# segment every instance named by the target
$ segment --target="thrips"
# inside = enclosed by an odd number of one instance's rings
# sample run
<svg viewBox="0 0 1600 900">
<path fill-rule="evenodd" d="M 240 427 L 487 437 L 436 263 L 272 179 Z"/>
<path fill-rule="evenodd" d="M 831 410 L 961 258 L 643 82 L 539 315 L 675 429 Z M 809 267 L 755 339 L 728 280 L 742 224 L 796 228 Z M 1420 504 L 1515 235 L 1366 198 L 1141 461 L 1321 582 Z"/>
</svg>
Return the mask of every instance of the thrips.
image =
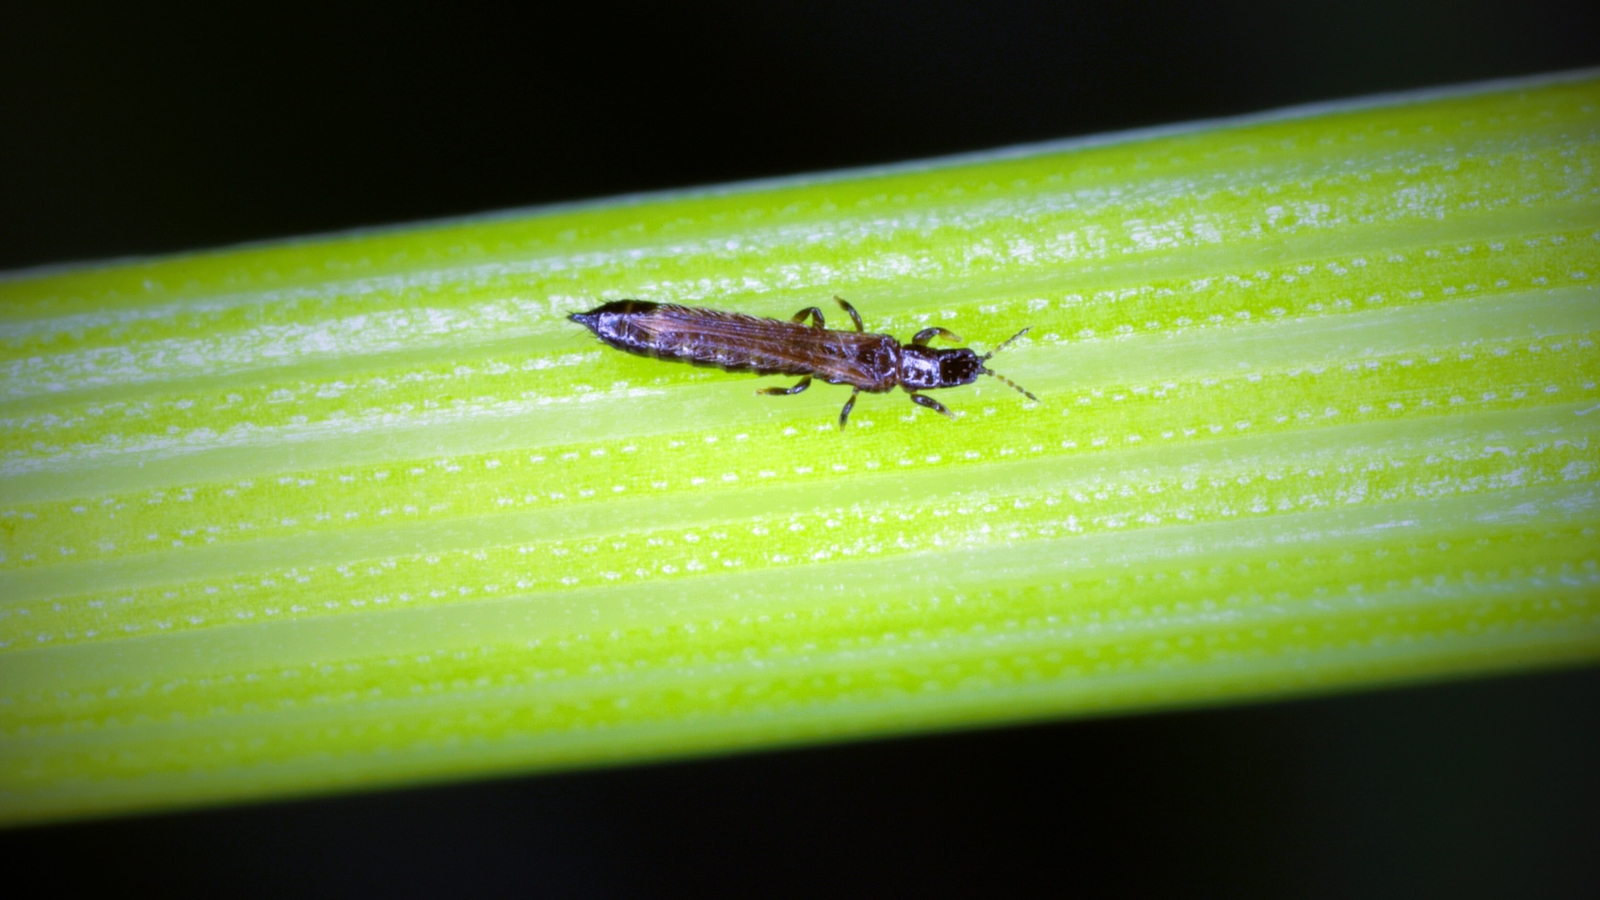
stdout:
<svg viewBox="0 0 1600 900">
<path fill-rule="evenodd" d="M 805 308 L 788 321 L 706 309 L 634 300 L 613 301 L 569 318 L 586 326 L 607 345 L 635 354 L 722 368 L 729 371 L 801 376 L 800 381 L 788 388 L 765 388 L 758 393 L 788 395 L 806 391 L 813 378 L 854 387 L 839 417 L 840 429 L 845 426 L 858 394 L 905 389 L 915 403 L 953 417 L 945 406 L 919 391 L 971 384 L 981 375 L 991 375 L 1037 402 L 1036 396 L 983 365 L 994 355 L 1027 332 L 1026 328 L 983 356 L 967 348 L 933 349 L 927 343 L 936 337 L 959 343 L 960 337 L 940 327 L 924 328 L 905 346 L 891 336 L 865 332 L 861 317 L 847 301 L 834 298 L 854 322 L 855 331 L 827 330 L 819 307 Z"/>
</svg>

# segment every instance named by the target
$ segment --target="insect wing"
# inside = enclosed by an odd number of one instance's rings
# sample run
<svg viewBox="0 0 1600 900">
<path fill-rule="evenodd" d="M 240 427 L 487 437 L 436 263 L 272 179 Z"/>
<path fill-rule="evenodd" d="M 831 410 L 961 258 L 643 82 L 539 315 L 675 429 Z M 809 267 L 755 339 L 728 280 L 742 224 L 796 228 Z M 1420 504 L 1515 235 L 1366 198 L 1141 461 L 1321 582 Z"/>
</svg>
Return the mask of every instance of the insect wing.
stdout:
<svg viewBox="0 0 1600 900">
<path fill-rule="evenodd" d="M 883 341 L 882 336 L 825 330 L 781 320 L 682 307 L 662 306 L 638 324 L 652 335 L 651 342 L 665 354 L 732 369 L 749 369 L 760 373 L 813 374 L 833 383 L 873 384 L 882 376 L 861 360 L 874 345 Z"/>
</svg>

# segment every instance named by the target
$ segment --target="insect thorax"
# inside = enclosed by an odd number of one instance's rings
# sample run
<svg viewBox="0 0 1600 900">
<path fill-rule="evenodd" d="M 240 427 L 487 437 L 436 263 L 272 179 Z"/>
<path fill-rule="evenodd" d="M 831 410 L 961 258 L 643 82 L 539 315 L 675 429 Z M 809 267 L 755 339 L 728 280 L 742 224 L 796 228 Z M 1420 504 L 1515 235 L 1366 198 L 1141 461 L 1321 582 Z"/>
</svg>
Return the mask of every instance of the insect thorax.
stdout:
<svg viewBox="0 0 1600 900">
<path fill-rule="evenodd" d="M 907 390 L 917 390 L 957 386 L 973 383 L 983 371 L 982 359 L 970 349 L 936 349 L 914 346 L 904 346 L 901 351 L 900 372 L 900 383 Z"/>
</svg>

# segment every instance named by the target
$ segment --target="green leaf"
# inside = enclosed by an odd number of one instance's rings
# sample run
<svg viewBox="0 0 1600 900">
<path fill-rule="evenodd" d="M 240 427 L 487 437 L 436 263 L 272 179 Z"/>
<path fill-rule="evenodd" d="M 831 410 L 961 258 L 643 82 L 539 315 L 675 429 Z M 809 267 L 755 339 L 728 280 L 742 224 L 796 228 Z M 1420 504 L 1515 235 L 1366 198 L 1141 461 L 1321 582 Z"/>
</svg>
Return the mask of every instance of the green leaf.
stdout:
<svg viewBox="0 0 1600 900">
<path fill-rule="evenodd" d="M 1600 655 L 1596 482 L 1600 453 L 1600 78 L 1589 72 L 860 171 L 608 201 L 150 260 L 19 273 L 0 282 L 0 821 L 30 821 L 1069 715 L 1218 702 L 1593 660 Z M 774 381 L 634 357 L 604 348 L 565 315 L 625 296 L 785 317 L 837 294 L 852 300 L 873 330 L 899 335 L 940 324 L 985 349 L 1031 326 L 993 365 L 1043 398 L 1036 406 L 994 380 L 937 395 L 960 416 L 948 421 L 893 394 L 861 396 L 847 431 L 835 425 L 846 390 L 820 385 L 792 398 L 754 395 Z"/>
</svg>

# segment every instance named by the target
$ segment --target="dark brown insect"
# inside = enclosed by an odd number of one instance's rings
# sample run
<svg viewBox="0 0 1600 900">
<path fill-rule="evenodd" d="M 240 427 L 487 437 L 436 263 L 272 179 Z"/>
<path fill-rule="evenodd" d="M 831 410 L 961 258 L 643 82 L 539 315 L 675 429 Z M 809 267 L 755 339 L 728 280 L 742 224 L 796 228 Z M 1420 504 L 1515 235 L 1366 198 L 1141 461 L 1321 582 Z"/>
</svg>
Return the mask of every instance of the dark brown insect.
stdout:
<svg viewBox="0 0 1600 900">
<path fill-rule="evenodd" d="M 954 418 L 945 406 L 918 391 L 971 384 L 981 375 L 992 375 L 1037 403 L 1038 397 L 985 367 L 984 362 L 1027 332 L 1026 328 L 981 357 L 971 349 L 935 349 L 926 345 L 935 337 L 959 343 L 960 337 L 938 326 L 922 329 L 905 346 L 891 336 L 865 332 L 861 317 L 847 301 L 834 297 L 855 323 L 855 331 L 826 330 L 822 310 L 813 306 L 802 310 L 789 321 L 637 300 L 614 301 L 568 318 L 584 325 L 609 346 L 635 354 L 753 373 L 803 376 L 789 388 L 765 388 L 757 393 L 787 395 L 806 391 L 813 378 L 854 388 L 839 417 L 840 429 L 844 428 L 859 392 L 880 393 L 899 387 L 907 391 L 915 403 Z"/>
</svg>

